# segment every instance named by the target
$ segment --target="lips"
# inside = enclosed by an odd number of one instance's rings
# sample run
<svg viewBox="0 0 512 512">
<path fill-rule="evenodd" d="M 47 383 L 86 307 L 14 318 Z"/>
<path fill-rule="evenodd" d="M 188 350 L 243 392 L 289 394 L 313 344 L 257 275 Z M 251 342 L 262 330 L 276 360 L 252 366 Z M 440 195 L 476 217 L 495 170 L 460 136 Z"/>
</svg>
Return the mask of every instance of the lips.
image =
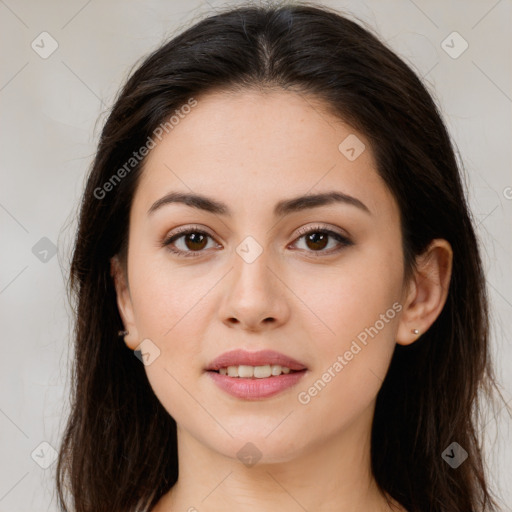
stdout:
<svg viewBox="0 0 512 512">
<path fill-rule="evenodd" d="M 294 359 L 281 353 L 270 350 L 264 350 L 256 352 L 250 352 L 243 350 L 233 350 L 220 355 L 208 364 L 205 371 L 217 371 L 223 368 L 227 368 L 231 366 L 238 366 L 243 365 L 252 366 L 279 365 L 295 371 L 301 371 L 307 369 L 305 365 Z"/>
<path fill-rule="evenodd" d="M 270 350 L 266 350 L 255 352 L 250 352 L 243 350 L 235 350 L 223 354 L 212 361 L 205 369 L 206 374 L 224 392 L 238 399 L 247 400 L 260 400 L 269 398 L 279 394 L 295 386 L 304 376 L 307 372 L 306 365 L 286 355 Z"/>
</svg>

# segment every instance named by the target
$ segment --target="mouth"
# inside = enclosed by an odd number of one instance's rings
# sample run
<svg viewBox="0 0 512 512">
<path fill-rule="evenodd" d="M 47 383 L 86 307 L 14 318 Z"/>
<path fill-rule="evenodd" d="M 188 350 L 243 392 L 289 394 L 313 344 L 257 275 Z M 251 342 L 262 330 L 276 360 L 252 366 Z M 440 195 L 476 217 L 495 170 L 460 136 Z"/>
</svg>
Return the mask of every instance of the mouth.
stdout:
<svg viewBox="0 0 512 512">
<path fill-rule="evenodd" d="M 250 352 L 242 350 L 236 350 L 223 354 L 211 362 L 204 370 L 220 389 L 234 397 L 249 400 L 256 400 L 271 397 L 288 389 L 296 384 L 308 370 L 304 364 L 290 357 L 280 353 L 268 350 L 256 352 Z"/>
<path fill-rule="evenodd" d="M 293 370 L 288 367 L 275 364 L 267 364 L 258 366 L 242 365 L 223 367 L 216 370 L 209 370 L 217 373 L 221 375 L 226 375 L 233 378 L 258 379 L 276 377 L 306 370 Z"/>
</svg>

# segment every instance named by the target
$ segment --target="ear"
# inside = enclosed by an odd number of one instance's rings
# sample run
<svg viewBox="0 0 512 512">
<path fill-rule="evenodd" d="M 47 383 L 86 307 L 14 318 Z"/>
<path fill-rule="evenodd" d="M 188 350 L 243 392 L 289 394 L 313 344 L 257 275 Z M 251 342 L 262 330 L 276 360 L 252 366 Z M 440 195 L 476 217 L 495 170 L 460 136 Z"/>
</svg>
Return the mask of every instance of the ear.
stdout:
<svg viewBox="0 0 512 512">
<path fill-rule="evenodd" d="M 417 268 L 408 286 L 408 290 L 398 328 L 396 342 L 401 345 L 409 345 L 428 330 L 440 314 L 445 304 L 448 293 L 452 270 L 453 253 L 450 243 L 443 239 L 434 239 L 428 247 L 416 260 Z M 414 334 L 413 329 L 418 329 L 419 334 Z"/>
<path fill-rule="evenodd" d="M 136 327 L 135 318 L 126 274 L 117 255 L 111 258 L 111 276 L 113 277 L 116 291 L 118 309 L 124 325 L 124 330 L 128 331 L 128 334 L 124 338 L 125 343 L 130 349 L 135 350 L 140 343 L 138 331 Z"/>
</svg>

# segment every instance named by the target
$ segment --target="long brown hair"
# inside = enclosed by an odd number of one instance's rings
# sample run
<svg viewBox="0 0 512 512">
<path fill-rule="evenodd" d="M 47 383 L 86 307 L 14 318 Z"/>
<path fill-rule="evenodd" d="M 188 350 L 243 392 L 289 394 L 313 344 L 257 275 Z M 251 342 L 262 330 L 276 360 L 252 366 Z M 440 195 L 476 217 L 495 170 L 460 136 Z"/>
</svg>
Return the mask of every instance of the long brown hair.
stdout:
<svg viewBox="0 0 512 512">
<path fill-rule="evenodd" d="M 152 392 L 143 366 L 117 335 L 122 326 L 110 269 L 110 257 L 126 253 L 130 208 L 144 160 L 125 168 L 134 151 L 144 145 L 155 129 L 190 100 L 215 89 L 227 91 L 251 88 L 291 90 L 321 99 L 330 111 L 368 137 L 376 156 L 378 170 L 400 207 L 406 277 L 412 275 L 415 259 L 435 237 L 448 240 L 453 249 L 454 263 L 447 301 L 437 320 L 419 340 L 408 347 L 397 346 L 387 375 L 378 394 L 372 432 L 372 470 L 379 487 L 411 512 L 477 512 L 498 510 L 487 485 L 477 421 L 482 392 L 491 399 L 495 383 L 489 357 L 489 318 L 485 281 L 477 241 L 452 143 L 437 107 L 419 78 L 401 59 L 366 28 L 331 9 L 304 2 L 263 7 L 244 5 L 204 18 L 150 54 L 125 83 L 104 126 L 83 197 L 70 272 L 70 290 L 76 300 L 71 411 L 60 449 L 57 468 L 57 489 L 61 510 L 124 512 L 150 510 L 178 479 L 176 424 Z M 455 441 L 469 454 L 467 460 L 455 469 L 444 460 L 441 453 Z M 123 165 L 126 172 L 106 190 L 105 185 Z"/>
</svg>

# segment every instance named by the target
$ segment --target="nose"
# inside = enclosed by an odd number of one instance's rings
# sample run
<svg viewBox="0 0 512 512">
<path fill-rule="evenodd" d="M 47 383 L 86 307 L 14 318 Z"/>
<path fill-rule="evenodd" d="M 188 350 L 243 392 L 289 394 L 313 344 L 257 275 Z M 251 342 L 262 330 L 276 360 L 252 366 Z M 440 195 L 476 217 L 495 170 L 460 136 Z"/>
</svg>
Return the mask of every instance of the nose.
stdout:
<svg viewBox="0 0 512 512">
<path fill-rule="evenodd" d="M 290 315 L 289 304 L 286 296 L 287 288 L 280 277 L 278 271 L 269 259 L 264 251 L 256 260 L 249 263 L 235 253 L 234 258 L 233 269 L 226 278 L 222 292 L 222 299 L 219 310 L 221 319 L 228 327 L 257 332 L 274 329 L 286 323 Z"/>
</svg>

